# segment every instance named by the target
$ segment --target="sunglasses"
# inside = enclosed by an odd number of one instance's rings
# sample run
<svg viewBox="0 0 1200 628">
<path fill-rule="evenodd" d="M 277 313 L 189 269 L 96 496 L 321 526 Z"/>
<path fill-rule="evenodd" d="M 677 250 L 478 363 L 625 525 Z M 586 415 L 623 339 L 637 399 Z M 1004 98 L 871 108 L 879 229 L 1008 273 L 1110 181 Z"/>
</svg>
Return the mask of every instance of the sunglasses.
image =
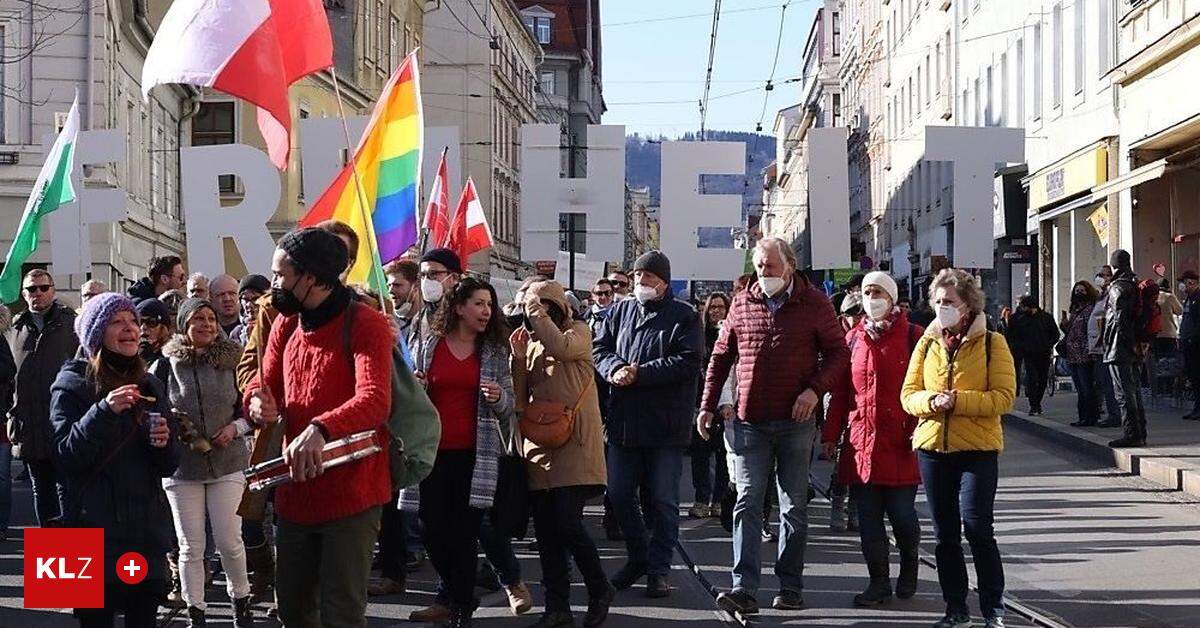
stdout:
<svg viewBox="0 0 1200 628">
<path fill-rule="evenodd" d="M 43 285 L 33 285 L 27 286 L 23 289 L 29 294 L 34 294 L 40 292 L 47 292 L 54 287 L 52 286 L 54 285 L 47 284 Z"/>
<path fill-rule="evenodd" d="M 613 295 L 613 291 L 609 290 L 607 291 L 593 291 L 592 294 L 598 297 L 605 297 Z"/>
<path fill-rule="evenodd" d="M 629 282 L 623 281 L 612 281 L 609 283 L 612 283 L 615 287 L 622 288 L 630 286 Z"/>
</svg>

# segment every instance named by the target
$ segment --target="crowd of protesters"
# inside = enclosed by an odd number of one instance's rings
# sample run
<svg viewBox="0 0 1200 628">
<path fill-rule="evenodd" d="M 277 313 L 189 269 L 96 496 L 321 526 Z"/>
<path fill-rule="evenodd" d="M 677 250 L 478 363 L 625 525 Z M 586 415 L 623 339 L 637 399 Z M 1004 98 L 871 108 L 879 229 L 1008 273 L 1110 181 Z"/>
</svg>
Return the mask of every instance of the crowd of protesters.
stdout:
<svg viewBox="0 0 1200 628">
<path fill-rule="evenodd" d="M 746 617 L 759 612 L 763 544 L 772 541 L 771 503 L 778 505 L 775 610 L 802 610 L 811 462 L 817 456 L 834 461 L 832 527 L 857 531 L 870 579 L 853 604 L 870 608 L 917 594 L 921 528 L 914 501 L 923 486 L 936 542 L 937 575 L 947 607 L 940 628 L 970 626 L 963 532 L 974 559 L 982 615 L 990 628 L 1003 627 L 1004 568 L 992 527 L 1005 415 L 1023 386 L 1032 414 L 1040 414 L 1056 359 L 1078 390 L 1078 425 L 1124 426 L 1115 446 L 1144 445 L 1147 430 L 1139 385 L 1148 356 L 1181 360 L 1200 386 L 1200 276 L 1190 270 L 1179 279 L 1183 299 L 1155 290 L 1155 307 L 1172 322 L 1156 328 L 1141 311 L 1148 288 L 1135 280 L 1128 253 L 1117 250 L 1093 282 L 1078 281 L 1060 323 L 1029 297 L 991 323 L 977 277 L 958 269 L 941 270 L 921 298 L 907 299 L 883 271 L 858 276 L 832 299 L 802 272 L 788 243 L 767 237 L 753 251 L 754 272 L 694 305 L 674 294 L 670 259 L 654 250 L 577 295 L 545 276 L 530 276 L 507 304 L 449 249 L 435 249 L 386 265 L 386 295 L 346 283 L 358 237 L 340 222 L 290 232 L 278 244 L 268 276 L 188 275 L 178 256 L 152 259 L 148 275 L 120 295 L 94 279 L 82 285 L 79 312 L 59 301 L 51 274 L 34 269 L 22 281 L 26 310 L 5 326 L 9 342 L 0 343 L 0 393 L 8 405 L 6 443 L 0 450 L 0 532 L 6 534 L 11 507 L 10 456 L 22 459 L 30 474 L 37 525 L 104 528 L 107 561 L 133 550 L 147 557 L 149 576 L 137 586 L 106 579 L 106 608 L 76 610 L 81 626 L 154 625 L 160 604 L 184 608 L 191 626 L 205 626 L 213 570 L 222 570 L 236 626 L 254 625 L 254 603 L 274 601 L 284 626 L 364 626 L 369 597 L 405 594 L 407 574 L 428 559 L 440 579 L 434 602 L 410 618 L 457 627 L 471 625 L 478 585 L 505 592 L 513 615 L 526 614 L 535 603 L 511 544 L 531 527 L 540 561 L 544 611 L 533 628 L 573 627 L 571 572 L 586 584 L 585 627 L 603 625 L 617 594 L 644 581 L 645 596 L 667 598 L 681 515 L 680 489 L 686 453 L 695 494 L 688 516 L 723 518 L 732 534 L 732 587 L 717 598 L 719 607 Z M 583 516 L 586 505 L 603 501 L 605 536 L 625 543 L 626 563 L 607 574 Z M 282 456 L 287 479 L 270 490 L 250 490 L 246 469 Z M 326 446 L 344 446 L 365 434 L 379 451 L 337 466 L 325 465 Z M 890 521 L 901 563 L 893 583 L 886 521 Z"/>
</svg>

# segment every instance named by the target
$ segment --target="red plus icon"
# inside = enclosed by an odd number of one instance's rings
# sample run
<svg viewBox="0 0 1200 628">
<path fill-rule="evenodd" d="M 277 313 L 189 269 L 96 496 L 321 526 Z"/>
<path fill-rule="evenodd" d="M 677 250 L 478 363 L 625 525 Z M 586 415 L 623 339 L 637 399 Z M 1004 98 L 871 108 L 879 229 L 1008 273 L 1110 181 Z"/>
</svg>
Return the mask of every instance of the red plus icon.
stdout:
<svg viewBox="0 0 1200 628">
<path fill-rule="evenodd" d="M 118 577 L 122 582 L 131 585 L 135 585 L 143 581 L 147 574 L 148 565 L 144 556 L 136 552 L 127 552 L 118 559 L 116 568 Z"/>
</svg>

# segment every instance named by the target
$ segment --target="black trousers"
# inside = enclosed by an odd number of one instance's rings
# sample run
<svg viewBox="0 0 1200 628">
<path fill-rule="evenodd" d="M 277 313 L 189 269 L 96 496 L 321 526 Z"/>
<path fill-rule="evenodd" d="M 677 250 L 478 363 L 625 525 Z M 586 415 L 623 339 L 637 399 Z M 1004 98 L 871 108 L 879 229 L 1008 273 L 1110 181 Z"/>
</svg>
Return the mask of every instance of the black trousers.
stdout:
<svg viewBox="0 0 1200 628">
<path fill-rule="evenodd" d="M 124 615 L 124 625 L 128 628 L 156 628 L 158 607 L 161 602 L 165 601 L 165 591 L 170 586 L 159 580 L 147 580 L 137 585 L 116 588 L 110 587 L 106 590 L 106 607 L 99 609 L 77 609 L 73 612 L 79 622 L 80 628 L 113 628 L 115 617 L 119 612 Z"/>
<path fill-rule="evenodd" d="M 1121 362 L 1108 364 L 1112 377 L 1115 395 L 1120 412 L 1123 430 L 1126 437 L 1144 440 L 1147 436 L 1145 411 L 1140 391 L 1140 384 L 1137 374 L 1137 364 L 1132 362 Z"/>
<path fill-rule="evenodd" d="M 460 609 L 475 609 L 474 585 L 478 566 L 478 535 L 484 511 L 469 506 L 471 479 L 475 458 L 474 451 L 439 451 L 432 472 L 420 485 L 421 502 L 418 514 L 423 524 L 423 539 L 431 561 L 446 587 L 452 605 Z"/>
<path fill-rule="evenodd" d="M 1193 414 L 1200 413 L 1200 339 L 1195 339 L 1181 342 L 1181 347 L 1183 359 L 1184 371 L 1191 387 L 1194 398 Z"/>
<path fill-rule="evenodd" d="M 583 507 L 588 498 L 599 495 L 600 487 L 571 486 L 532 492 L 531 497 L 542 572 L 542 583 L 545 590 L 546 608 L 548 612 L 570 612 L 570 560 L 574 562 L 583 576 L 589 599 L 600 597 L 606 592 L 609 585 L 595 545 L 583 523 Z"/>
<path fill-rule="evenodd" d="M 395 507 L 398 496 L 394 495 L 392 501 L 382 508 L 380 532 L 378 537 L 379 551 L 379 557 L 382 577 L 394 581 L 403 582 L 407 579 L 405 570 L 407 530 L 404 521 L 404 513 Z"/>
<path fill-rule="evenodd" d="M 1025 369 L 1025 385 L 1027 397 L 1032 409 L 1037 410 L 1041 409 L 1049 380 L 1049 371 L 1052 360 L 1050 354 L 1026 354 L 1022 359 Z"/>
</svg>

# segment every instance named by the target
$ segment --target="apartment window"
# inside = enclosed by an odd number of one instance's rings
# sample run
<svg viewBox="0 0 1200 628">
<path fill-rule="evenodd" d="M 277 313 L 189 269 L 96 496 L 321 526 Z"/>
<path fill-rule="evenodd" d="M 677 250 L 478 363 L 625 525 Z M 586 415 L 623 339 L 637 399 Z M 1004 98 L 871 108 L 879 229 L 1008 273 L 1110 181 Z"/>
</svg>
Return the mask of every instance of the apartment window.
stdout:
<svg viewBox="0 0 1200 628">
<path fill-rule="evenodd" d="M 547 44 L 551 43 L 552 27 L 552 18 L 540 17 L 526 16 L 523 21 L 526 27 L 534 37 L 540 44 Z"/>
<path fill-rule="evenodd" d="M 1098 73 L 1102 75 L 1109 71 L 1112 57 L 1111 50 L 1113 36 L 1112 31 L 1113 17 L 1112 13 L 1111 0 L 1098 0 Z"/>
<path fill-rule="evenodd" d="M 192 129 L 191 146 L 201 146 L 231 144 L 236 142 L 235 129 L 235 103 L 231 101 L 223 102 L 203 102 L 192 122 Z M 219 179 L 219 190 L 223 193 L 234 193 L 234 175 L 221 175 Z M 136 154 L 130 151 L 130 155 Z"/>
<path fill-rule="evenodd" d="M 1056 4 L 1052 11 L 1052 64 L 1051 89 L 1052 107 L 1058 107 L 1062 104 L 1063 52 L 1062 4 Z"/>
<path fill-rule="evenodd" d="M 296 168 L 298 189 L 297 197 L 299 201 L 303 202 L 305 200 L 304 185 L 304 169 L 301 167 Z M 308 119 L 311 117 L 310 111 L 303 106 L 298 108 L 298 116 L 301 121 Z"/>
<path fill-rule="evenodd" d="M 918 64 L 916 76 L 916 81 L 915 104 L 919 107 L 922 101 L 922 88 L 923 84 L 922 77 L 922 67 Z"/>
<path fill-rule="evenodd" d="M 1085 51 L 1085 22 L 1086 16 L 1085 9 L 1086 3 L 1079 0 L 1076 0 L 1073 12 L 1074 16 L 1074 86 L 1076 95 L 1082 93 L 1084 89 Z"/>
<path fill-rule="evenodd" d="M 974 105 L 973 109 L 974 123 L 975 126 L 981 126 L 983 122 L 983 102 L 980 77 L 975 77 L 973 87 Z"/>
<path fill-rule="evenodd" d="M 935 67 L 936 77 L 935 86 L 936 94 L 940 96 L 942 91 L 942 85 L 943 51 L 941 41 L 937 41 L 935 48 L 935 59 L 936 69 Z"/>
<path fill-rule="evenodd" d="M 5 124 L 5 99 L 0 95 L 0 143 L 6 143 Z M 3 51 L 7 49 L 7 43 L 5 27 L 0 24 L 0 57 L 3 57 Z M 0 59 L 0 85 L 4 85 L 6 80 L 6 71 L 7 61 Z"/>
<path fill-rule="evenodd" d="M 970 107 L 969 93 L 968 89 L 963 89 L 961 97 L 961 104 L 959 108 L 961 119 L 959 122 L 963 125 L 969 125 L 970 123 L 969 117 Z"/>
<path fill-rule="evenodd" d="M 840 13 L 836 11 L 832 13 L 832 53 L 834 57 L 840 55 L 840 40 L 841 36 Z"/>
<path fill-rule="evenodd" d="M 1014 85 L 1015 89 L 1014 100 L 1014 116 L 1015 126 L 1022 126 L 1024 123 L 1024 87 L 1025 83 L 1024 66 L 1024 43 L 1023 38 L 1017 38 L 1014 56 L 1015 62 Z"/>
<path fill-rule="evenodd" d="M 587 254 L 586 240 L 587 224 L 587 214 L 581 213 L 560 213 L 559 251 L 569 251 L 570 234 L 572 223 L 574 227 L 574 253 Z"/>
<path fill-rule="evenodd" d="M 541 91 L 547 95 L 554 95 L 556 92 L 556 76 L 554 72 L 544 71 L 540 73 L 539 83 Z"/>
<path fill-rule="evenodd" d="M 832 94 L 832 126 L 835 127 L 841 126 L 841 120 L 842 116 L 841 107 L 841 94 Z"/>
<path fill-rule="evenodd" d="M 378 64 L 382 65 L 385 61 L 387 25 L 387 18 L 388 12 L 383 1 L 377 1 L 375 28 L 376 28 L 375 51 L 375 59 Z"/>
<path fill-rule="evenodd" d="M 399 64 L 401 55 L 400 42 L 401 25 L 399 19 L 391 15 L 389 23 L 389 68 L 394 70 Z"/>
<path fill-rule="evenodd" d="M 1032 52 L 1034 56 L 1032 61 L 1033 71 L 1033 102 L 1032 113 L 1035 120 L 1040 119 L 1042 115 L 1043 99 L 1043 88 L 1044 78 L 1043 74 L 1044 56 L 1042 25 L 1038 23 L 1034 25 L 1033 36 L 1034 40 Z"/>
<path fill-rule="evenodd" d="M 985 93 L 985 125 L 990 126 L 996 124 L 995 89 L 993 67 L 989 66 L 986 70 Z"/>
</svg>

